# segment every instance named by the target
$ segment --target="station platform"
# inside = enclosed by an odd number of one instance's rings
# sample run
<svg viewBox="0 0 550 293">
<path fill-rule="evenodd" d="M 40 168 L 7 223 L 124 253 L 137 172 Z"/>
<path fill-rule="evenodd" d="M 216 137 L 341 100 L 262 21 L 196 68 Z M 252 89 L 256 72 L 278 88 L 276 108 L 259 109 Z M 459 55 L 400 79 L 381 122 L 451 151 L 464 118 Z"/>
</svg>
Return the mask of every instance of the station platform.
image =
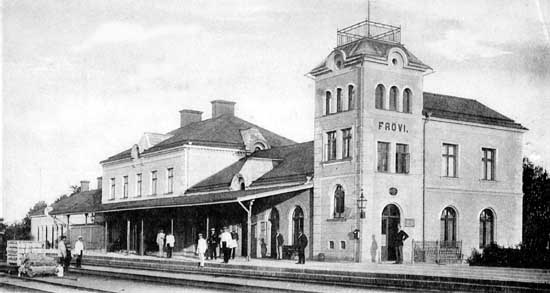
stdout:
<svg viewBox="0 0 550 293">
<path fill-rule="evenodd" d="M 227 264 L 222 263 L 221 259 L 207 261 L 204 268 L 198 268 L 198 258 L 187 255 L 176 255 L 171 259 L 152 256 L 141 256 L 129 254 L 89 252 L 83 258 L 84 269 L 121 274 L 128 274 L 130 270 L 153 271 L 157 274 L 191 274 L 264 280 L 294 284 L 336 285 L 350 288 L 377 288 L 413 290 L 507 292 L 550 292 L 550 270 L 512 268 L 478 267 L 461 264 L 445 265 L 427 264 L 358 263 L 307 261 L 305 265 L 300 265 L 291 260 L 255 259 L 248 261 L 244 258 L 238 257 Z"/>
</svg>

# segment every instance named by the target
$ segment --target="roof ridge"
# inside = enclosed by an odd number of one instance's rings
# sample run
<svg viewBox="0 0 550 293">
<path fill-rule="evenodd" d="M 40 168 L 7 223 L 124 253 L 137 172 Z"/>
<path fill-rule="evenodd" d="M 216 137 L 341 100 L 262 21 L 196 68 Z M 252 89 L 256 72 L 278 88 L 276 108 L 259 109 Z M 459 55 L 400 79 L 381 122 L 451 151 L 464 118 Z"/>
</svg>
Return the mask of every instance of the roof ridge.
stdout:
<svg viewBox="0 0 550 293">
<path fill-rule="evenodd" d="M 455 98 L 459 99 L 475 101 L 481 104 L 477 99 L 463 97 L 452 95 L 447 94 L 443 94 L 431 92 L 423 91 L 423 94 L 429 94 L 434 95 L 451 98 Z M 484 103 L 483 105 L 485 106 Z"/>
</svg>

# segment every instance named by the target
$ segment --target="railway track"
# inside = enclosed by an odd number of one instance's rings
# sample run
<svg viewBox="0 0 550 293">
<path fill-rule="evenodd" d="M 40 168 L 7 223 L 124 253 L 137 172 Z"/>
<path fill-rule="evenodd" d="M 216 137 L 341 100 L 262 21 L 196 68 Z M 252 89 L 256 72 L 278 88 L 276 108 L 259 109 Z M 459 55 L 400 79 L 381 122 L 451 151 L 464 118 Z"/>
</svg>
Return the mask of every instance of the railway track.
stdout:
<svg viewBox="0 0 550 293">
<path fill-rule="evenodd" d="M 117 291 L 108 291 L 95 288 L 89 288 L 81 286 L 60 283 L 58 282 L 41 279 L 36 279 L 25 277 L 19 277 L 3 273 L 0 273 L 0 291 L 7 292 L 55 292 L 53 293 L 62 292 L 89 292 L 112 293 Z"/>
</svg>

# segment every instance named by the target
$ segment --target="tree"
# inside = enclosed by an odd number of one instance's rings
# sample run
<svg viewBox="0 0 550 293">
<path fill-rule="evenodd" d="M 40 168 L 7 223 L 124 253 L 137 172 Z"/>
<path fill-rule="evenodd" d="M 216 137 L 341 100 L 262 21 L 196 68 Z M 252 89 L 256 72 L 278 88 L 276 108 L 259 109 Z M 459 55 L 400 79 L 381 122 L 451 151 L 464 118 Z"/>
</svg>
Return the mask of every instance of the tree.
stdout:
<svg viewBox="0 0 550 293">
<path fill-rule="evenodd" d="M 70 188 L 71 192 L 70 195 L 72 195 L 80 192 L 81 191 L 81 187 L 77 185 L 71 185 Z"/>
<path fill-rule="evenodd" d="M 523 202 L 523 243 L 525 248 L 540 251 L 548 248 L 550 240 L 550 178 L 548 172 L 543 168 L 539 166 L 535 166 L 528 158 L 524 158 L 523 163 L 523 191 L 524 195 Z"/>
<path fill-rule="evenodd" d="M 39 201 L 31 208 L 21 222 L 17 222 L 8 226 L 6 229 L 5 235 L 6 239 L 29 240 L 31 239 L 31 220 L 30 216 L 38 212 L 47 207 L 47 204 L 43 201 Z"/>
</svg>

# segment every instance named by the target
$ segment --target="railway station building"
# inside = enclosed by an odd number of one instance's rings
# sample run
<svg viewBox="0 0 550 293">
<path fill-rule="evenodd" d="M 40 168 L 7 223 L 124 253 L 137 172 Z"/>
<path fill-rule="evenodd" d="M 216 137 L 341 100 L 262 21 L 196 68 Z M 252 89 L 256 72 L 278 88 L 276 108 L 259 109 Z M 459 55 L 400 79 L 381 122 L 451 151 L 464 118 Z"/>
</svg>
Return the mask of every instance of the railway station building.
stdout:
<svg viewBox="0 0 550 293">
<path fill-rule="evenodd" d="M 103 227 L 105 250 L 129 250 L 139 254 L 156 250 L 155 235 L 161 229 L 175 234 L 177 251 L 193 252 L 198 233 L 227 226 L 239 234 L 239 255 L 257 258 L 275 256 L 275 232 L 280 231 L 290 252 L 300 229 L 309 237 L 307 258 L 366 262 L 395 260 L 394 239 L 398 222 L 410 237 L 403 250 L 405 262 L 426 261 L 434 251 L 459 260 L 469 255 L 473 249 L 481 249 L 490 243 L 511 246 L 521 243 L 522 219 L 522 138 L 527 129 L 520 124 L 473 99 L 423 92 L 423 78 L 434 71 L 400 43 L 400 27 L 365 21 L 338 31 L 336 48 L 307 75 L 314 80 L 314 141 L 298 143 L 237 117 L 234 102 L 222 100 L 212 101 L 212 117 L 203 121 L 201 112 L 189 109 L 180 110 L 180 126 L 166 134 L 146 133 L 133 146 L 102 161 L 101 203 L 94 207 L 95 221 Z"/>
</svg>

